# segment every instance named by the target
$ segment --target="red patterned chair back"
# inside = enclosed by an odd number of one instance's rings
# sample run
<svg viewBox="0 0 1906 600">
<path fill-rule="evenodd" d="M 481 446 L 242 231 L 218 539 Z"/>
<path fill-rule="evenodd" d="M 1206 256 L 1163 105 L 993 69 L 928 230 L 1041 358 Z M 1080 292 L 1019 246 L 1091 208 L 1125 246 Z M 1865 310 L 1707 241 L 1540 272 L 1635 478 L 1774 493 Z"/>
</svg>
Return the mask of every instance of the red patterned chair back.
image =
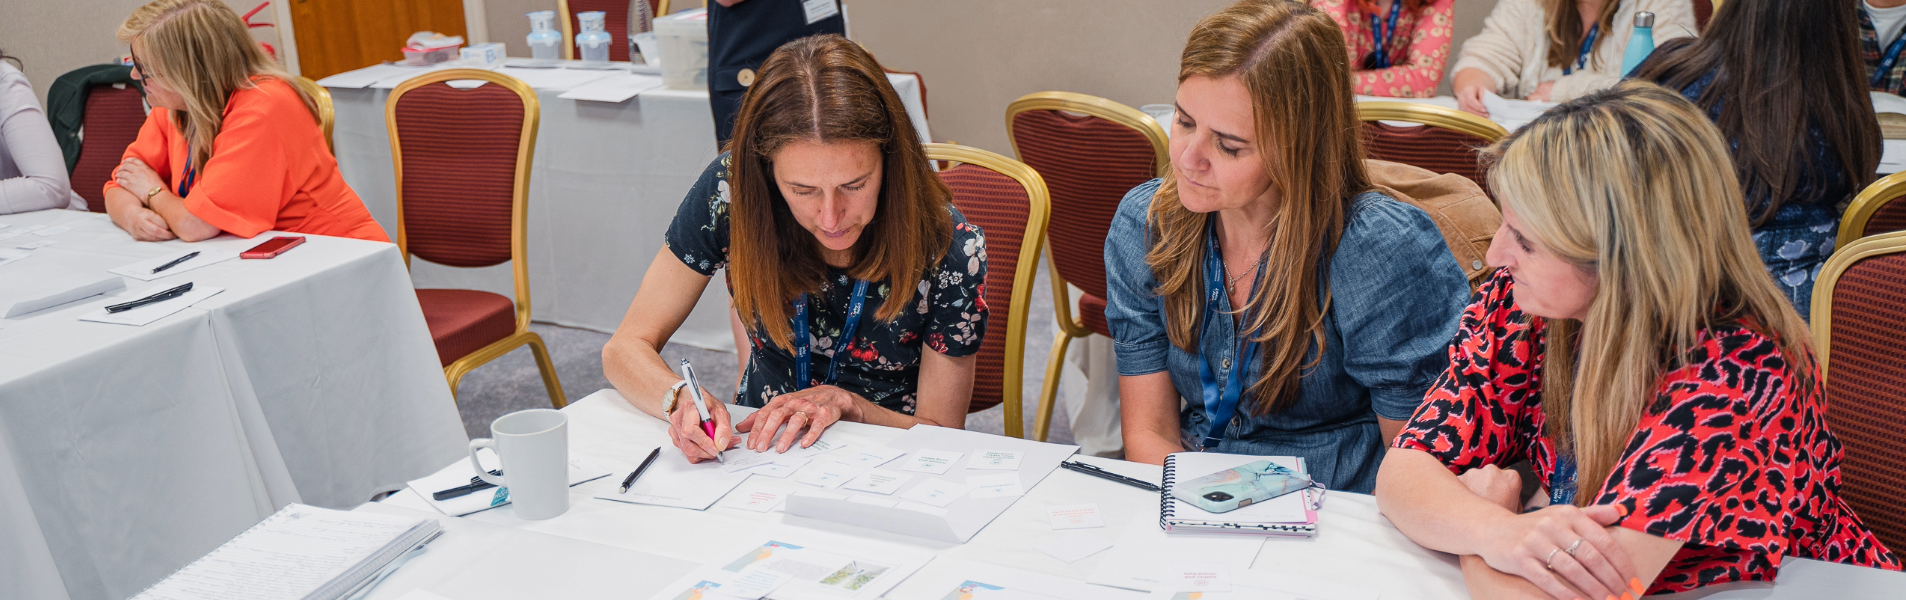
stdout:
<svg viewBox="0 0 1906 600">
<path fill-rule="evenodd" d="M 430 261 L 455 267 L 484 267 L 514 260 L 518 276 L 519 311 L 528 290 L 522 253 L 528 177 L 540 111 L 533 91 L 519 80 L 488 70 L 457 69 L 432 73 L 412 79 L 393 91 L 386 107 L 396 173 L 399 216 L 398 245 L 405 251 Z M 483 80 L 485 85 L 461 90 L 447 83 L 456 80 Z"/>
<path fill-rule="evenodd" d="M 1358 114 L 1363 123 L 1364 147 L 1368 158 L 1411 165 L 1438 173 L 1454 173 L 1470 179 L 1487 191 L 1488 185 L 1478 161 L 1482 149 L 1508 134 L 1501 126 L 1480 117 L 1449 108 L 1418 103 L 1381 101 L 1358 103 Z M 1390 124 L 1381 121 L 1418 123 L 1414 126 Z"/>
<path fill-rule="evenodd" d="M 1844 447 L 1841 469 L 1843 497 L 1859 517 L 1890 548 L 1906 548 L 1906 513 L 1899 510 L 1901 496 L 1906 496 L 1906 439 L 1897 434 L 1899 425 L 1906 422 L 1906 338 L 1906 231 L 1862 238 L 1839 249 L 1823 267 L 1813 294 L 1812 321 L 1815 348 L 1826 390 L 1828 424 Z"/>
<path fill-rule="evenodd" d="M 147 117 L 147 113 L 141 92 L 133 87 L 97 86 L 87 93 L 83 114 L 83 141 L 78 159 L 70 176 L 71 188 L 88 202 L 89 211 L 105 213 L 103 185 L 111 180 L 113 171 L 123 159 L 126 149 L 136 138 Z"/>
<path fill-rule="evenodd" d="M 1107 295 L 1103 257 L 1106 236 L 1119 203 L 1130 189 L 1158 176 L 1168 159 L 1165 133 L 1151 117 L 1135 109 L 1103 98 L 1064 92 L 1042 92 L 1025 96 L 1008 105 L 1007 118 L 1008 134 L 1019 159 L 1037 171 L 1051 192 L 1050 253 L 1055 274 L 1096 300 Z M 1104 335 L 1102 314 L 1082 318 L 1094 332 Z"/>
<path fill-rule="evenodd" d="M 1712 0 L 1691 0 L 1691 5 L 1697 25 L 1697 34 L 1702 33 L 1711 18 L 1714 11 L 1714 5 Z"/>
<path fill-rule="evenodd" d="M 1039 174 L 1018 161 L 984 150 L 947 144 L 926 144 L 927 158 L 958 163 L 938 173 L 952 190 L 954 203 L 970 223 L 979 226 L 985 235 L 988 272 L 983 297 L 989 311 L 988 330 L 980 349 L 969 413 L 1006 403 L 1006 435 L 1023 438 L 1020 404 L 1023 375 L 1025 332 L 1040 247 L 1043 243 L 1049 208 L 1047 191 Z"/>
<path fill-rule="evenodd" d="M 605 31 L 610 34 L 609 61 L 630 61 L 628 30 L 631 3 L 627 0 L 559 0 L 559 12 L 560 26 L 564 34 L 564 58 L 579 59 L 581 55 L 574 36 L 582 31 L 577 15 L 582 12 L 597 11 L 604 12 Z M 652 15 L 661 16 L 667 4 L 661 0 L 648 0 Z"/>
<path fill-rule="evenodd" d="M 1906 172 L 1900 172 L 1880 179 L 1867 187 L 1850 203 L 1843 216 L 1837 240 L 1837 247 L 1843 247 L 1863 237 L 1898 231 L 1906 230 Z"/>
</svg>

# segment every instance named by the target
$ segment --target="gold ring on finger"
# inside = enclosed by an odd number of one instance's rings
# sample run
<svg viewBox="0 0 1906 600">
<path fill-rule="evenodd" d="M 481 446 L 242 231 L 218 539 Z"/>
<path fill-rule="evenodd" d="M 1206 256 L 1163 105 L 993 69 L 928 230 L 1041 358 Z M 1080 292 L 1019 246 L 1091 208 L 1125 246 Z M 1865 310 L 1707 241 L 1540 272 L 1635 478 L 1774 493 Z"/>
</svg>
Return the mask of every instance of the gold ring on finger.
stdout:
<svg viewBox="0 0 1906 600">
<path fill-rule="evenodd" d="M 1552 561 L 1555 554 L 1564 550 L 1559 546 L 1549 553 L 1545 562 L 1545 566 L 1548 570 L 1553 571 Z"/>
</svg>

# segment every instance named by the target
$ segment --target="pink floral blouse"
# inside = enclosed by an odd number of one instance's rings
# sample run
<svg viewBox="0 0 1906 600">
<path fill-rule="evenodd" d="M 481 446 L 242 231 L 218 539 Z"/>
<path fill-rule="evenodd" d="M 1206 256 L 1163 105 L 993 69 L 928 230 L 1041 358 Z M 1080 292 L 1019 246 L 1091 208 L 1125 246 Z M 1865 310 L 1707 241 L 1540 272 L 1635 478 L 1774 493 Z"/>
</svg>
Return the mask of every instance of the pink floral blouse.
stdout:
<svg viewBox="0 0 1906 600">
<path fill-rule="evenodd" d="M 1352 70 L 1354 92 L 1361 95 L 1392 97 L 1430 97 L 1435 95 L 1449 56 L 1452 34 L 1454 0 L 1432 0 L 1419 11 L 1401 11 L 1389 44 L 1393 67 L 1382 69 L 1365 69 L 1375 51 L 1369 16 L 1357 4 L 1356 0 L 1310 0 L 1310 4 L 1330 16 L 1345 33 Z M 1378 17 L 1387 20 L 1388 10 Z"/>
</svg>

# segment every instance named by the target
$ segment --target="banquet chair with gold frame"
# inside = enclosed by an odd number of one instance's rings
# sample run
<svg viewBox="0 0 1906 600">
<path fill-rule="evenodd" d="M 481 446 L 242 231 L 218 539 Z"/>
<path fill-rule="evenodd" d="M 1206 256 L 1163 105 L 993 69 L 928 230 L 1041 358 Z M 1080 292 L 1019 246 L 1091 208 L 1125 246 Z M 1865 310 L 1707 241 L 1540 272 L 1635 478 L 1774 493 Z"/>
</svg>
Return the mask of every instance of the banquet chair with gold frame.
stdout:
<svg viewBox="0 0 1906 600">
<path fill-rule="evenodd" d="M 1364 145 L 1368 158 L 1412 165 L 1439 173 L 1454 173 L 1469 178 L 1487 191 L 1488 185 L 1478 159 L 1483 148 L 1509 134 L 1503 127 L 1484 118 L 1457 110 L 1423 103 L 1386 101 L 1372 101 L 1357 103 L 1358 118 L 1363 121 Z M 1392 125 L 1383 121 L 1415 123 L 1419 126 Z"/>
<path fill-rule="evenodd" d="M 328 149 L 335 151 L 333 139 L 333 132 L 335 120 L 335 110 L 332 97 L 327 88 L 319 85 L 313 80 L 300 76 L 293 76 L 292 82 L 303 91 L 314 99 L 318 108 L 318 120 Z"/>
<path fill-rule="evenodd" d="M 1006 121 L 1009 139 L 1019 160 L 1035 169 L 1045 181 L 1051 197 L 1051 214 L 1047 231 L 1049 267 L 1059 330 L 1050 355 L 1035 422 L 1035 440 L 1046 440 L 1063 364 L 1071 340 L 1094 334 L 1111 336 L 1104 315 L 1107 291 L 1103 249 L 1113 216 L 1127 191 L 1159 175 L 1168 163 L 1167 133 L 1152 117 L 1136 109 L 1107 99 L 1077 93 L 1050 91 L 1025 95 L 1007 106 Z M 1075 320 L 1070 288 L 1076 286 L 1081 291 Z"/>
<path fill-rule="evenodd" d="M 581 26 L 575 15 L 582 12 L 599 11 L 605 12 L 605 29 L 611 36 L 609 59 L 613 61 L 631 61 L 628 40 L 628 25 L 630 2 L 626 0 L 558 0 L 557 7 L 559 27 L 563 37 L 563 59 L 574 60 L 578 58 L 579 51 L 574 36 Z M 651 9 L 651 14 L 658 17 L 668 14 L 671 0 L 647 0 Z"/>
<path fill-rule="evenodd" d="M 937 172 L 953 193 L 953 202 L 969 223 L 980 227 L 986 240 L 987 272 L 984 300 L 991 316 L 978 358 L 969 413 L 1003 404 L 1005 436 L 1024 438 L 1022 393 L 1026 331 L 1039 254 L 1044 242 L 1050 206 L 1048 193 L 1039 174 L 1023 163 L 986 150 L 949 144 L 925 143 L 926 158 L 954 165 Z M 991 328 L 1003 313 L 1004 330 Z"/>
<path fill-rule="evenodd" d="M 397 244 L 408 266 L 411 256 L 454 267 L 477 268 L 511 262 L 515 299 L 478 290 L 418 289 L 417 295 L 453 394 L 466 373 L 525 344 L 530 347 L 553 406 L 560 408 L 567 404 L 552 361 L 541 337 L 528 329 L 531 311 L 526 238 L 527 191 L 540 113 L 535 91 L 519 80 L 490 70 L 454 69 L 425 74 L 408 80 L 390 93 L 386 109 L 396 178 Z M 449 81 L 483 81 L 475 88 L 452 87 Z"/>
<path fill-rule="evenodd" d="M 1906 547 L 1906 514 L 1899 511 L 1899 499 L 1906 491 L 1906 444 L 1897 434 L 1897 425 L 1906 421 L 1906 371 L 1899 366 L 1906 361 L 1906 231 L 1863 237 L 1839 248 L 1822 268 L 1813 290 L 1811 329 L 1825 397 L 1827 423 L 1844 447 L 1840 473 L 1843 479 L 1842 497 L 1889 548 Z"/>
<path fill-rule="evenodd" d="M 1835 247 L 1844 247 L 1863 237 L 1885 233 L 1906 230 L 1906 172 L 1899 172 L 1880 179 L 1862 190 L 1848 206 L 1841 221 Z"/>
</svg>

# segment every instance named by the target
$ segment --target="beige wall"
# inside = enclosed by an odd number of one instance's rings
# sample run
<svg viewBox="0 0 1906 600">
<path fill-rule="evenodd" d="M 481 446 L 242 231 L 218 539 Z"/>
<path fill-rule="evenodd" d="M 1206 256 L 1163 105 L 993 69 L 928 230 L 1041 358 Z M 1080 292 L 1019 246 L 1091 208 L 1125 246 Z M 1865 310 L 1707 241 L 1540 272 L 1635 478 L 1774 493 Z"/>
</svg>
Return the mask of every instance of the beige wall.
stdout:
<svg viewBox="0 0 1906 600">
<path fill-rule="evenodd" d="M 0 46 L 7 54 L 19 57 L 26 67 L 22 70 L 33 85 L 43 105 L 48 88 L 58 76 L 79 67 L 116 61 L 127 52 L 126 46 L 116 39 L 115 34 L 119 26 L 131 12 L 150 0 L 0 0 Z M 276 27 L 252 29 L 255 38 L 275 46 L 281 46 Z M 263 0 L 225 0 L 242 15 Z M 252 19 L 256 23 L 276 22 L 274 10 L 267 9 Z"/>
<path fill-rule="evenodd" d="M 1023 94 L 1046 90 L 1065 90 L 1101 96 L 1133 106 L 1171 101 L 1178 56 L 1190 29 L 1200 18 L 1228 4 L 1230 0 L 846 0 L 854 36 L 893 69 L 921 72 L 927 82 L 933 137 L 1011 154 L 1002 119 L 1006 105 Z M 44 102 L 45 89 L 58 75 L 81 66 L 116 60 L 126 49 L 112 35 L 123 18 L 146 0 L 0 0 L 0 48 L 24 60 L 27 74 Z M 528 55 L 523 41 L 529 27 L 524 12 L 555 8 L 555 0 L 471 0 L 482 5 L 489 41 L 506 43 L 512 55 Z M 1477 32 L 1494 0 L 1456 0 L 1456 40 L 1463 40 Z M 278 45 L 277 28 L 254 29 L 259 39 Z M 251 0 L 226 0 L 242 12 L 257 4 Z M 675 0 L 676 10 L 702 5 L 700 0 Z M 256 20 L 270 23 L 272 10 Z"/>
</svg>

